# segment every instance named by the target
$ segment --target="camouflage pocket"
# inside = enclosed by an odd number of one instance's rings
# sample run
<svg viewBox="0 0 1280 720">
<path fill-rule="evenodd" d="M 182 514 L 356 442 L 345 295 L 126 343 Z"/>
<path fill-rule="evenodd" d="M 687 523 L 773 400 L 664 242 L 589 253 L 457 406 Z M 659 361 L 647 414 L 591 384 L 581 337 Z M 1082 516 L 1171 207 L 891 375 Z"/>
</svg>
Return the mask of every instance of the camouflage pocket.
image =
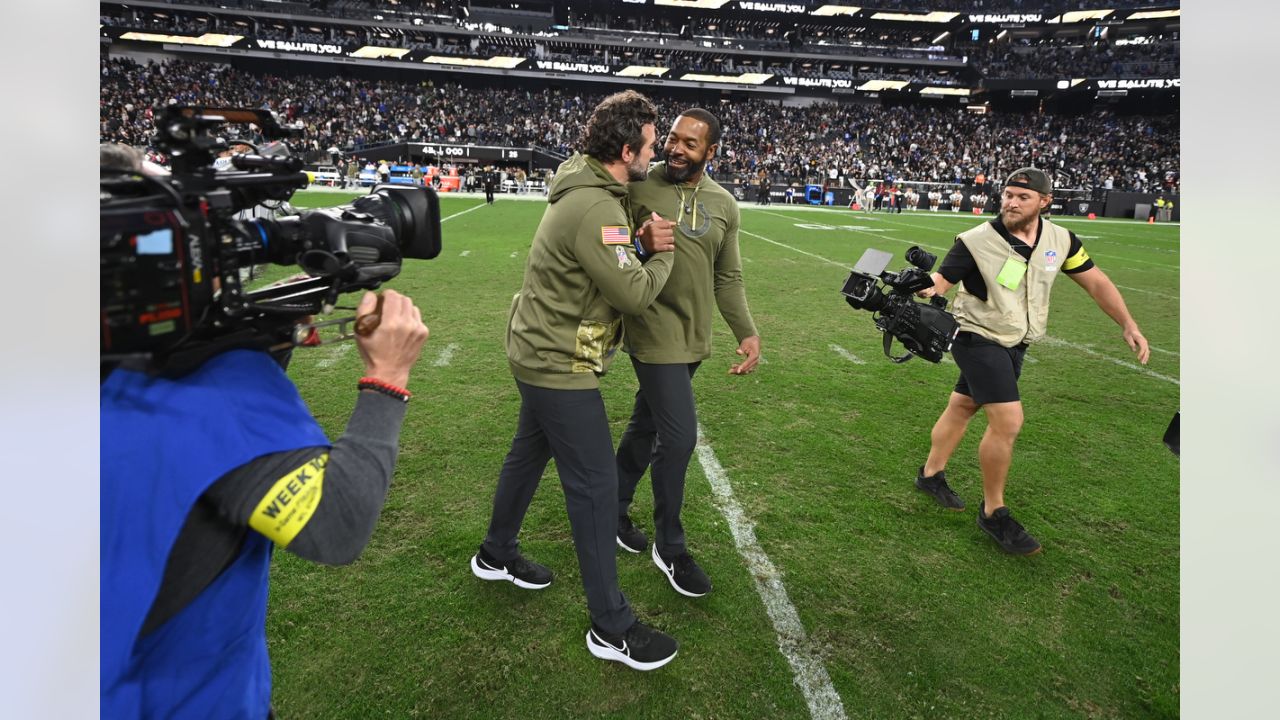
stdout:
<svg viewBox="0 0 1280 720">
<path fill-rule="evenodd" d="M 577 329 L 575 350 L 571 370 L 576 373 L 592 372 L 601 374 L 605 372 L 605 363 L 615 352 L 620 339 L 621 319 L 619 318 L 607 323 L 588 320 L 581 321 Z"/>
</svg>

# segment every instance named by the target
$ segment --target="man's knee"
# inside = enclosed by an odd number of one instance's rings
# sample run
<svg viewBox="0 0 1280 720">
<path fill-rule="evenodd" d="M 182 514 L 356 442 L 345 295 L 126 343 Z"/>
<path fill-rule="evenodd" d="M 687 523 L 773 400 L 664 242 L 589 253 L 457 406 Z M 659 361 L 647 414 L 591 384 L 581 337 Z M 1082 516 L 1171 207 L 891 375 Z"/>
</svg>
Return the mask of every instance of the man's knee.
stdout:
<svg viewBox="0 0 1280 720">
<path fill-rule="evenodd" d="M 1011 439 L 1016 438 L 1019 433 L 1024 421 L 1023 409 L 1019 401 L 1000 403 L 991 403 L 984 406 L 987 414 L 989 427 L 994 434 Z"/>
</svg>

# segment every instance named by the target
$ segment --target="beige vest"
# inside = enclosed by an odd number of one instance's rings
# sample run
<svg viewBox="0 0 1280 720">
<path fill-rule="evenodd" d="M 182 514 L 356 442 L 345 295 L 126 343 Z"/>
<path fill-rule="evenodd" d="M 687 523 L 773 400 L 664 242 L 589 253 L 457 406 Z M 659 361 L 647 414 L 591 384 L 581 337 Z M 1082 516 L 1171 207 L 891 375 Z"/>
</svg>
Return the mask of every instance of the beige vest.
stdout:
<svg viewBox="0 0 1280 720">
<path fill-rule="evenodd" d="M 1038 243 L 1032 250 L 1030 262 L 1026 262 L 988 222 L 958 236 L 971 253 L 986 284 L 988 297 L 985 302 L 967 292 L 962 281 L 952 309 L 958 320 L 961 330 L 973 332 L 1006 347 L 1013 347 L 1022 342 L 1033 343 L 1045 336 L 1052 284 L 1061 271 L 1071 247 L 1069 232 L 1041 218 L 1043 226 Z M 995 280 L 1009 259 L 1028 266 L 1016 289 L 1011 290 Z"/>
</svg>

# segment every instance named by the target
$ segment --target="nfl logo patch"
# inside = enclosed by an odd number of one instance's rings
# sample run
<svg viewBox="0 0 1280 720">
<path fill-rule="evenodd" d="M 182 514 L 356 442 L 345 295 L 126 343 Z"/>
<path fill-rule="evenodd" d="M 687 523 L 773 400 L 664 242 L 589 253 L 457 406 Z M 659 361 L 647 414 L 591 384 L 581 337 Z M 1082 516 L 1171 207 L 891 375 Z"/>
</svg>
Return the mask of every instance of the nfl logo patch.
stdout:
<svg viewBox="0 0 1280 720">
<path fill-rule="evenodd" d="M 1056 270 L 1057 254 L 1055 250 L 1046 250 L 1044 254 L 1046 269 L 1051 271 Z"/>
</svg>

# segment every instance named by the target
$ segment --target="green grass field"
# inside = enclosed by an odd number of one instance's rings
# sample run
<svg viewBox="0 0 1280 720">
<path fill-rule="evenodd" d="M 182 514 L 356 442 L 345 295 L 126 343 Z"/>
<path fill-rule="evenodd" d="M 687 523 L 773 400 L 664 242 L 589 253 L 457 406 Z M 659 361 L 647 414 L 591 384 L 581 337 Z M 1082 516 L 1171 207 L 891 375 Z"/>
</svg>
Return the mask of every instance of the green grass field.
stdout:
<svg viewBox="0 0 1280 720">
<path fill-rule="evenodd" d="M 666 668 L 643 674 L 590 657 L 583 644 L 588 618 L 558 478 L 550 465 L 521 532 L 524 552 L 557 572 L 555 584 L 540 593 L 475 579 L 466 563 L 485 533 L 495 480 L 515 426 L 519 399 L 502 351 L 505 314 L 519 281 L 543 203 L 444 197 L 444 252 L 432 262 L 411 261 L 389 286 L 414 297 L 432 334 L 410 384 L 415 394 L 405 425 L 396 477 L 380 523 L 363 557 L 351 567 L 321 568 L 280 551 L 274 566 L 268 633 L 274 668 L 276 711 L 284 718 L 806 718 L 812 713 L 803 688 L 823 684 L 809 673 L 799 682 L 787 655 L 809 658 L 827 676 L 839 702 L 816 706 L 820 718 L 1176 718 L 1179 706 L 1179 462 L 1159 441 L 1179 402 L 1178 227 L 1067 219 L 1095 260 L 1119 286 L 1154 349 L 1149 367 L 1139 368 L 1114 325 L 1072 281 L 1060 279 L 1050 319 L 1051 342 L 1031 348 L 1021 385 L 1027 417 L 1006 490 L 1009 506 L 1046 549 L 1030 559 L 1005 556 L 973 523 L 982 487 L 975 453 L 985 422 L 979 415 L 947 470 L 970 510 L 948 513 L 911 485 L 956 374 L 955 365 L 886 361 L 870 314 L 849 309 L 838 292 L 852 265 L 867 246 L 892 251 L 896 270 L 911 243 L 941 254 L 974 216 L 923 213 L 891 215 L 743 205 L 741 243 L 748 297 L 763 340 L 765 363 L 750 377 L 728 376 L 735 342 L 717 316 L 714 353 L 694 380 L 706 445 L 690 466 L 684 517 L 691 550 L 716 584 L 713 593 L 696 601 L 677 595 L 645 555 L 619 555 L 620 582 L 640 617 L 678 637 L 681 654 Z M 353 405 L 361 364 L 351 343 L 296 351 L 290 371 L 324 429 L 336 439 Z M 780 638 L 703 466 L 712 453 L 804 629 Z M 616 441 L 624 428 L 637 382 L 623 359 L 601 383 Z M 652 533 L 652 499 L 646 478 L 631 516 Z M 336 204 L 348 196 L 300 192 L 293 201 L 302 207 Z"/>
</svg>

